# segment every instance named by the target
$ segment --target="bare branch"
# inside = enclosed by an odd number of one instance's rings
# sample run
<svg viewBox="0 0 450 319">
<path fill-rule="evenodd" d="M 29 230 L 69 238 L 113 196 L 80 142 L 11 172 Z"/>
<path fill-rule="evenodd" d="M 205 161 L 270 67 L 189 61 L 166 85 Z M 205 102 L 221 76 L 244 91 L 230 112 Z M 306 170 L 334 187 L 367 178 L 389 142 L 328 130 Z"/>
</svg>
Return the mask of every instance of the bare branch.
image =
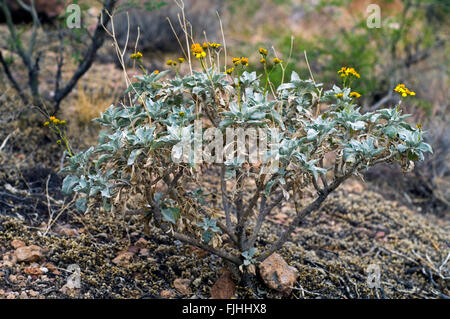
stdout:
<svg viewBox="0 0 450 319">
<path fill-rule="evenodd" d="M 55 102 L 55 114 L 59 109 L 60 103 L 72 90 L 75 86 L 80 78 L 88 71 L 92 64 L 99 48 L 103 45 L 105 38 L 106 31 L 103 28 L 102 21 L 106 24 L 109 22 L 110 18 L 107 12 L 111 12 L 114 8 L 117 0 L 105 0 L 102 12 L 99 17 L 95 31 L 93 36 L 92 41 L 86 53 L 83 58 L 78 67 L 65 87 L 57 92 L 55 92 L 54 100 Z"/>
</svg>

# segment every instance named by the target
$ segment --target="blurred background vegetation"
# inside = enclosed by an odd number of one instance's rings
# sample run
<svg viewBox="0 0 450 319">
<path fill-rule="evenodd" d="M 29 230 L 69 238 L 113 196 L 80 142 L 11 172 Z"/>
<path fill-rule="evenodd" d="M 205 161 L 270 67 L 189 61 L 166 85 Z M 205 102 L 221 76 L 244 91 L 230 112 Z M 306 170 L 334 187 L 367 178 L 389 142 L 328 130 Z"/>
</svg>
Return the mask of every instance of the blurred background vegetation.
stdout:
<svg viewBox="0 0 450 319">
<path fill-rule="evenodd" d="M 273 58 L 274 52 L 288 64 L 286 78 L 294 68 L 302 78 L 310 78 L 305 59 L 305 51 L 315 80 L 323 83 L 327 88 L 340 81 L 337 71 L 342 66 L 352 66 L 362 75 L 353 85 L 353 89 L 362 94 L 359 101 L 364 112 L 394 105 L 397 100 L 392 89 L 399 83 L 404 83 L 418 94 L 403 107 L 429 132 L 427 139 L 433 146 L 435 154 L 404 177 L 399 168 L 379 167 L 367 173 L 365 178 L 386 197 L 400 200 L 410 207 L 448 217 L 450 198 L 450 137 L 448 101 L 449 28 L 450 2 L 442 0 L 269 0 L 185 0 L 186 16 L 191 23 L 194 37 L 200 42 L 206 40 L 223 43 L 216 11 L 221 15 L 230 62 L 232 56 L 249 56 L 251 70 L 262 71 L 258 51 L 259 47 L 267 48 Z M 55 1 L 36 1 L 40 22 L 35 52 L 40 52 L 40 101 L 51 114 L 58 57 L 65 57 L 60 76 L 61 84 L 67 83 L 84 59 L 89 48 L 103 3 L 99 1 L 72 1 L 81 5 L 83 16 L 81 29 L 66 29 L 65 24 L 66 15 L 63 10 L 70 2 L 65 0 L 58 12 Z M 179 44 L 166 18 L 170 18 L 176 33 L 183 43 L 183 35 L 178 22 L 179 7 L 171 0 L 132 1 L 121 0 L 116 3 L 114 27 L 120 45 L 129 47 L 125 59 L 130 75 L 139 73 L 128 56 L 136 49 L 144 53 L 144 67 L 150 71 L 166 69 L 166 59 L 182 56 Z M 62 102 L 57 116 L 69 119 L 69 132 L 74 148 L 82 148 L 92 143 L 97 127 L 89 121 L 112 104 L 119 101 L 125 85 L 116 54 L 107 35 L 105 42 L 96 53 L 94 62 Z M 9 136 L 9 140 L 0 152 L 22 154 L 27 165 L 42 165 L 53 168 L 59 167 L 62 151 L 54 143 L 56 138 L 40 127 L 45 118 L 32 106 L 22 102 L 7 76 L 4 68 L 0 68 L 0 144 Z M 27 95 L 27 69 L 21 64 L 6 24 L 0 23 L 0 49 L 11 72 Z M 32 34 L 33 26 L 29 16 L 23 10 L 16 14 L 15 27 L 24 44 L 28 44 Z M 381 9 L 381 28 L 368 28 L 366 22 L 369 15 L 367 8 L 370 3 L 378 4 Z M 271 74 L 271 80 L 277 84 L 282 81 L 281 69 L 277 68 Z M 0 153 L 0 166 L 12 165 Z M 136 47 L 138 28 L 140 36 Z M 5 21 L 0 13 L 0 22 Z"/>
</svg>

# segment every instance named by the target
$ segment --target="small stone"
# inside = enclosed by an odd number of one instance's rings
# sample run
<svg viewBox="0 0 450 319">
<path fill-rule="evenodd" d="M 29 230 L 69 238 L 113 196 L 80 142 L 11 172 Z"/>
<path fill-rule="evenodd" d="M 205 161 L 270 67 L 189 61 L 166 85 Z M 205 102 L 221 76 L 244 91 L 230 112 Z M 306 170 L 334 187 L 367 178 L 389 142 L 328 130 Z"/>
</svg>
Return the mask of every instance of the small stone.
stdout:
<svg viewBox="0 0 450 319">
<path fill-rule="evenodd" d="M 15 249 L 26 246 L 26 245 L 23 241 L 15 239 L 11 242 L 11 246 Z"/>
<path fill-rule="evenodd" d="M 274 253 L 261 263 L 259 267 L 260 274 L 265 283 L 271 288 L 278 291 L 288 295 L 290 294 L 298 276 L 298 271 L 293 267 L 289 266 L 285 260 L 278 254 Z"/>
<path fill-rule="evenodd" d="M 25 246 L 17 248 L 14 253 L 15 256 L 19 262 L 35 262 L 41 260 L 43 256 L 42 253 L 42 248 L 36 245 L 33 245 L 29 246 Z"/>
<path fill-rule="evenodd" d="M 140 248 L 136 246 L 129 246 L 127 249 L 127 251 L 133 253 L 133 254 L 137 254 L 139 252 Z"/>
<path fill-rule="evenodd" d="M 161 298 L 170 299 L 170 298 L 174 298 L 176 295 L 176 293 L 172 290 L 162 290 L 160 294 Z"/>
<path fill-rule="evenodd" d="M 186 295 L 192 294 L 192 291 L 190 287 L 189 288 L 191 281 L 188 279 L 179 278 L 175 280 L 173 284 L 176 290 L 180 293 Z"/>
<path fill-rule="evenodd" d="M 79 232 L 77 229 L 68 227 L 69 226 L 60 226 L 54 231 L 60 235 L 65 236 L 71 237 L 75 237 L 79 236 Z"/>
<path fill-rule="evenodd" d="M 202 281 L 202 278 L 200 277 L 196 278 L 192 283 L 195 287 L 201 286 L 200 285 Z"/>
<path fill-rule="evenodd" d="M 149 256 L 150 252 L 150 250 L 146 248 L 141 248 L 139 254 L 142 256 Z"/>
<path fill-rule="evenodd" d="M 28 275 L 34 276 L 38 276 L 43 274 L 43 272 L 40 268 L 36 267 L 27 267 L 24 269 L 24 273 Z"/>
<path fill-rule="evenodd" d="M 10 274 L 8 278 L 9 281 L 13 283 L 16 283 L 17 281 L 17 275 Z"/>
<path fill-rule="evenodd" d="M 384 237 L 386 234 L 384 231 L 377 231 L 375 235 L 375 237 L 379 239 Z"/>
<path fill-rule="evenodd" d="M 22 292 L 21 293 L 19 297 L 21 299 L 29 299 L 29 298 L 26 292 L 24 291 Z"/>
<path fill-rule="evenodd" d="M 140 238 L 139 240 L 135 242 L 135 246 L 139 247 L 140 248 L 146 248 L 147 244 L 148 244 L 147 240 L 143 239 L 145 238 Z"/>
<path fill-rule="evenodd" d="M 56 271 L 57 271 L 57 269 L 55 265 L 51 263 L 46 263 L 41 267 L 45 267 L 49 271 L 53 273 Z"/>
<path fill-rule="evenodd" d="M 232 278 L 231 272 L 227 270 L 221 275 L 211 288 L 210 292 L 212 300 L 213 299 L 230 299 L 234 296 L 236 288 L 236 286 Z"/>
<path fill-rule="evenodd" d="M 33 290 L 29 290 L 28 293 L 28 294 L 30 297 L 34 297 L 34 298 L 38 296 L 39 294 L 39 292 Z"/>
<path fill-rule="evenodd" d="M 3 257 L 3 266 L 11 268 L 12 267 L 16 264 L 17 260 L 16 256 L 15 255 L 8 252 Z"/>
<path fill-rule="evenodd" d="M 117 257 L 112 260 L 113 263 L 120 266 L 124 266 L 129 264 L 134 255 L 134 253 L 127 251 L 121 251 L 117 256 Z"/>
<path fill-rule="evenodd" d="M 79 294 L 79 289 L 77 289 L 71 288 L 66 285 L 63 285 L 59 291 L 64 294 L 70 296 L 74 297 Z"/>
</svg>

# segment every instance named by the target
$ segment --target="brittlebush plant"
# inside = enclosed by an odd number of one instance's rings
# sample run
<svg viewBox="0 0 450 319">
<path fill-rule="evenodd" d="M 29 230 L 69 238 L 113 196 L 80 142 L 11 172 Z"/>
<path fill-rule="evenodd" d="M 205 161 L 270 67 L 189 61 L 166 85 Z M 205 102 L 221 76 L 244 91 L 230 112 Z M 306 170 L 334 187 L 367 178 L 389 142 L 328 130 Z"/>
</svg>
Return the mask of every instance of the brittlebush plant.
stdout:
<svg viewBox="0 0 450 319">
<path fill-rule="evenodd" d="M 181 77 L 179 66 L 188 59 L 169 60 L 167 64 L 171 70 L 150 72 L 136 78 L 126 92 L 131 98 L 129 104 L 113 105 L 96 120 L 104 127 L 98 138 L 98 144 L 69 158 L 63 188 L 65 194 L 78 194 L 77 207 L 83 211 L 92 211 L 99 203 L 108 211 L 142 213 L 145 232 L 149 235 L 158 228 L 175 239 L 199 247 L 219 256 L 245 273 L 254 272 L 256 265 L 281 248 L 302 220 L 320 207 L 329 194 L 347 179 L 376 164 L 397 162 L 406 170 L 411 169 L 414 161 L 423 159 L 426 152 L 432 152 L 431 147 L 423 141 L 423 132 L 420 126 L 412 126 L 405 121 L 401 105 L 414 94 L 401 84 L 395 89 L 400 95 L 400 104 L 361 115 L 357 102 L 360 94 L 351 90 L 351 83 L 358 80 L 360 76 L 355 69 L 345 67 L 338 71 L 343 82 L 327 90 L 311 79 L 302 79 L 293 71 L 289 81 L 276 87 L 269 81 L 268 72 L 277 67 L 283 67 L 283 60 L 271 57 L 266 49 L 259 50 L 265 73 L 246 72 L 249 61 L 244 57 L 233 58 L 228 65 L 219 65 L 222 51 L 219 43 L 192 44 L 190 52 L 193 71 Z M 202 121 L 203 129 L 219 128 L 224 142 L 226 128 L 267 128 L 278 130 L 276 138 L 268 134 L 268 145 L 276 141 L 278 149 L 278 169 L 269 173 L 260 165 L 232 158 L 220 163 L 195 163 L 192 158 L 187 162 L 176 163 L 171 157 L 173 148 L 187 131 L 192 133 L 195 119 Z M 261 228 L 274 208 L 282 206 L 289 202 L 294 216 L 274 242 L 262 247 L 257 246 Z M 267 159 L 274 155 L 270 149 L 263 155 Z"/>
</svg>

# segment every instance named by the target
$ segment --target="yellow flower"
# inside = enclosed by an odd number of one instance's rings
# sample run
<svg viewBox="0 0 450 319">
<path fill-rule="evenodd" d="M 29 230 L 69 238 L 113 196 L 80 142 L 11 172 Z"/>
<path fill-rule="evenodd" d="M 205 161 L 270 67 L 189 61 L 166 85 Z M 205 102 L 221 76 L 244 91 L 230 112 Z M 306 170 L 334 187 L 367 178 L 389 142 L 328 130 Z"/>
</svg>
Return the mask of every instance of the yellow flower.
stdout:
<svg viewBox="0 0 450 319">
<path fill-rule="evenodd" d="M 67 123 L 66 120 L 62 120 L 61 122 L 60 120 L 60 124 L 65 125 Z"/>
<path fill-rule="evenodd" d="M 262 64 L 266 63 L 266 59 L 265 58 L 261 58 L 260 61 L 261 65 Z"/>
<path fill-rule="evenodd" d="M 204 49 L 208 48 L 208 45 L 205 41 L 202 45 L 203 49 Z"/>
<path fill-rule="evenodd" d="M 225 73 L 229 75 L 231 75 L 233 73 L 234 69 L 234 67 L 227 69 Z"/>
<path fill-rule="evenodd" d="M 352 92 L 351 91 L 350 96 L 353 97 L 354 97 L 358 98 L 362 95 L 357 92 Z"/>
<path fill-rule="evenodd" d="M 422 124 L 420 123 L 415 126 L 420 130 L 422 128 Z"/>
<path fill-rule="evenodd" d="M 177 59 L 179 60 L 178 61 L 181 63 L 182 63 L 186 60 L 185 59 L 181 57 Z"/>
<path fill-rule="evenodd" d="M 334 95 L 338 98 L 344 97 L 343 96 L 344 94 L 343 93 L 339 93 Z"/>
<path fill-rule="evenodd" d="M 61 140 L 57 140 L 56 144 L 57 142 L 57 144 L 61 144 Z"/>
<path fill-rule="evenodd" d="M 259 51 L 259 53 L 263 55 L 264 56 L 266 56 L 268 54 L 268 50 L 263 48 L 260 48 Z"/>
<path fill-rule="evenodd" d="M 416 93 L 412 91 L 411 91 L 403 84 L 398 84 L 394 90 L 395 91 L 399 93 L 402 97 L 407 97 L 409 95 L 413 96 L 417 94 Z"/>
<path fill-rule="evenodd" d="M 158 70 L 154 70 L 153 72 L 154 74 L 158 74 L 161 72 Z"/>
<path fill-rule="evenodd" d="M 273 61 L 274 64 L 278 64 L 284 62 L 282 60 L 278 58 L 274 58 Z"/>
<path fill-rule="evenodd" d="M 45 121 L 47 122 L 44 122 L 43 126 L 44 124 L 44 127 L 46 127 L 51 123 L 49 121 Z"/>
<path fill-rule="evenodd" d="M 246 66 L 248 66 L 248 58 L 242 57 L 240 59 L 242 64 Z"/>
<path fill-rule="evenodd" d="M 52 122 L 57 118 L 55 116 L 51 116 L 50 118 L 50 122 L 51 120 Z"/>
<path fill-rule="evenodd" d="M 184 117 L 185 116 L 185 112 L 181 111 L 180 110 L 179 115 L 180 117 Z"/>
</svg>

